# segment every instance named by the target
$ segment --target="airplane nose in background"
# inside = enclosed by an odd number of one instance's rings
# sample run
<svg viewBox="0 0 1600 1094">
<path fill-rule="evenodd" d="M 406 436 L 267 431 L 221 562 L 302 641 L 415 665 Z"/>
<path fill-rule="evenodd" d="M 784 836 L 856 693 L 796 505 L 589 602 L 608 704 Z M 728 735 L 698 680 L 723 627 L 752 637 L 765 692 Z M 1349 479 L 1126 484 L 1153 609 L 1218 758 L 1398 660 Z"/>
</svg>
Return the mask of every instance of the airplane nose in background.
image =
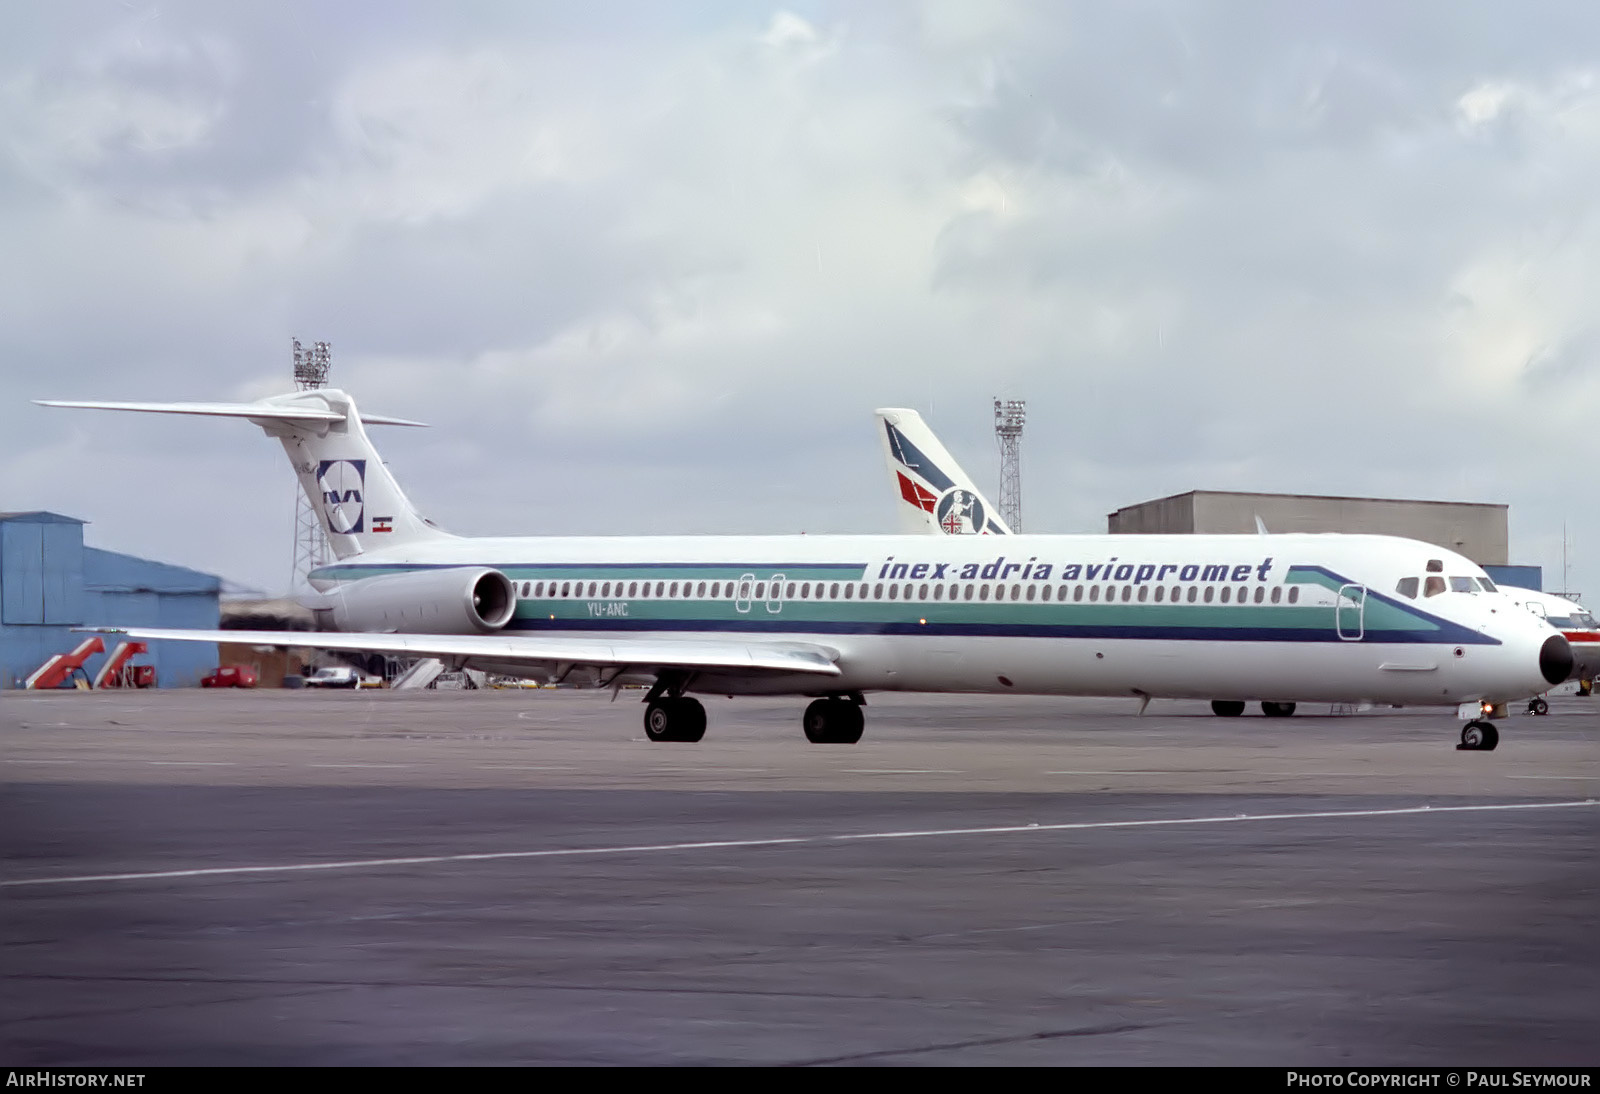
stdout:
<svg viewBox="0 0 1600 1094">
<path fill-rule="evenodd" d="M 1554 635 L 1545 640 L 1540 651 L 1539 662 L 1540 670 L 1546 681 L 1553 685 L 1564 682 L 1571 674 L 1574 664 L 1574 659 L 1570 644 L 1564 636 Z"/>
</svg>

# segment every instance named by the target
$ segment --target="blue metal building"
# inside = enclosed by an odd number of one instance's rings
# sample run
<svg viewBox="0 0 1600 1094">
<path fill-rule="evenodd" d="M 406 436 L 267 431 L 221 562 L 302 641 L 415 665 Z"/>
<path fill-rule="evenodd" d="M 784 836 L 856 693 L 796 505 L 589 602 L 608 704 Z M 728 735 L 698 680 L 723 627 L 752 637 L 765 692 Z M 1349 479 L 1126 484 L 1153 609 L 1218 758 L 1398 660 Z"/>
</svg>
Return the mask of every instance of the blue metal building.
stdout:
<svg viewBox="0 0 1600 1094">
<path fill-rule="evenodd" d="M 215 629 L 219 626 L 219 577 L 84 545 L 82 520 L 42 511 L 0 514 L 0 688 L 17 688 L 51 656 L 73 650 L 87 636 L 70 630 L 75 626 L 146 626 Z M 194 686 L 218 664 L 215 643 L 151 642 L 149 652 L 135 661 L 156 666 L 159 687 Z M 84 666 L 92 679 L 107 654 L 96 654 Z M 117 638 L 107 635 L 107 649 L 114 649 Z"/>
</svg>

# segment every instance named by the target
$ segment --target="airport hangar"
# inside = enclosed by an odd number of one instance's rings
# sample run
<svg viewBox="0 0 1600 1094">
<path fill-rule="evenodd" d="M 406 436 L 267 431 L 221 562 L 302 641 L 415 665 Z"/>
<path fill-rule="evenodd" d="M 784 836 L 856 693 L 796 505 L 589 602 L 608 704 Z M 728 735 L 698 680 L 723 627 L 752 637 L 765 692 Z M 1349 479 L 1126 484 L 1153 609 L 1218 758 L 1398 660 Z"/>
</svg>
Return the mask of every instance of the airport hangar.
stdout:
<svg viewBox="0 0 1600 1094">
<path fill-rule="evenodd" d="M 84 545 L 82 520 L 47 511 L 0 512 L 0 689 L 23 687 L 28 677 L 54 656 L 72 651 L 91 636 L 72 632 L 74 626 L 95 625 L 216 629 L 219 624 L 220 578 L 211 574 Z M 218 665 L 216 644 L 187 642 L 152 642 L 136 661 L 155 666 L 158 687 L 194 686 Z M 116 647 L 114 636 L 105 636 L 106 652 L 97 652 L 82 663 L 83 672 L 90 680 Z"/>
<path fill-rule="evenodd" d="M 1196 490 L 1140 503 L 1108 514 L 1109 534 L 1256 534 L 1258 518 L 1271 533 L 1363 533 L 1405 537 L 1446 547 L 1479 564 L 1496 583 L 1542 592 L 1542 567 L 1509 564 L 1508 505 L 1417 500 Z"/>
</svg>

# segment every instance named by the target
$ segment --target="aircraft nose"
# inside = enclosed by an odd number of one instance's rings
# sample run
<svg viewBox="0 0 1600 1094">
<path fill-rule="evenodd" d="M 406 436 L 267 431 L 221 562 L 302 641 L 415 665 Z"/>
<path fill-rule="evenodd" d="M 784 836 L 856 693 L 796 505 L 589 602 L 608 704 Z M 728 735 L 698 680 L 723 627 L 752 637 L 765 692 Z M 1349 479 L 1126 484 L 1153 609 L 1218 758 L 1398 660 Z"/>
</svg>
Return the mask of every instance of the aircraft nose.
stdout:
<svg viewBox="0 0 1600 1094">
<path fill-rule="evenodd" d="M 1567 679 L 1571 673 L 1574 665 L 1574 659 L 1570 644 L 1564 636 L 1558 634 L 1548 637 L 1541 647 L 1539 661 L 1540 670 L 1546 681 L 1553 685 L 1561 683 Z"/>
</svg>

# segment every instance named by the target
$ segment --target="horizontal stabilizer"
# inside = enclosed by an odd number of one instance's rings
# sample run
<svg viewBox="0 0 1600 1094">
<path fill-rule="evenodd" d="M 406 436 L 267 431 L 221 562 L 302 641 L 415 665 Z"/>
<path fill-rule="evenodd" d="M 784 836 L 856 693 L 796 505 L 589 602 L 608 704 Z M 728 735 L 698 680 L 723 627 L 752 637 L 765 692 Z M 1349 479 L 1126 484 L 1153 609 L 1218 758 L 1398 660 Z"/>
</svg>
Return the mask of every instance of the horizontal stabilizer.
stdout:
<svg viewBox="0 0 1600 1094">
<path fill-rule="evenodd" d="M 296 422 L 338 422 L 346 420 L 344 414 L 327 408 L 302 405 L 277 405 L 266 403 L 182 402 L 160 403 L 92 401 L 33 400 L 38 406 L 199 415 Z M 374 415 L 362 411 L 361 418 L 365 424 L 423 426 L 427 423 L 395 417 Z"/>
<path fill-rule="evenodd" d="M 122 634 L 143 640 L 180 640 L 383 653 L 419 657 L 460 658 L 498 663 L 563 663 L 632 667 L 641 669 L 690 668 L 709 670 L 806 673 L 823 676 L 841 675 L 831 650 L 805 643 L 663 639 L 628 636 L 595 639 L 525 634 L 460 635 L 180 629 L 107 627 L 74 629 L 96 633 Z"/>
</svg>

